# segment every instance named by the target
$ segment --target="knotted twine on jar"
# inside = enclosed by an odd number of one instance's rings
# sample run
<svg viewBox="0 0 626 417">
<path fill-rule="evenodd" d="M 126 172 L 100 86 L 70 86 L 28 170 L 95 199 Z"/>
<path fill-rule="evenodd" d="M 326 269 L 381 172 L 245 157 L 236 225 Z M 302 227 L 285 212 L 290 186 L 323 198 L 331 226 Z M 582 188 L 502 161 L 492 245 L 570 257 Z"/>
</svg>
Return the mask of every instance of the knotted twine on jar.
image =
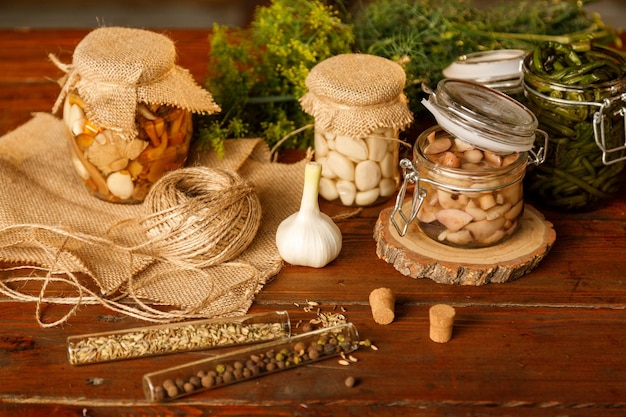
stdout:
<svg viewBox="0 0 626 417">
<path fill-rule="evenodd" d="M 66 75 L 59 80 L 62 90 L 53 108 L 53 114 L 58 111 L 66 95 L 76 89 L 86 105 L 85 114 L 90 121 L 100 128 L 114 130 L 124 139 L 131 140 L 137 136 L 137 128 L 135 122 L 137 103 L 143 103 L 175 106 L 194 113 L 212 114 L 221 110 L 208 90 L 204 89 L 197 84 L 188 70 L 176 65 L 176 51 L 174 42 L 164 35 L 141 29 L 118 27 L 102 27 L 89 32 L 75 48 L 71 65 L 63 64 L 51 53 L 49 57 Z"/>
<path fill-rule="evenodd" d="M 315 124 L 323 129 L 354 138 L 366 137 L 379 127 L 387 127 L 401 129 L 413 122 L 413 116 L 407 106 L 407 99 L 403 92 L 406 80 L 405 72 L 399 64 L 385 58 L 366 54 L 342 54 L 324 60 L 312 68 L 306 79 L 308 91 L 300 100 L 302 109 L 315 118 Z"/>
</svg>

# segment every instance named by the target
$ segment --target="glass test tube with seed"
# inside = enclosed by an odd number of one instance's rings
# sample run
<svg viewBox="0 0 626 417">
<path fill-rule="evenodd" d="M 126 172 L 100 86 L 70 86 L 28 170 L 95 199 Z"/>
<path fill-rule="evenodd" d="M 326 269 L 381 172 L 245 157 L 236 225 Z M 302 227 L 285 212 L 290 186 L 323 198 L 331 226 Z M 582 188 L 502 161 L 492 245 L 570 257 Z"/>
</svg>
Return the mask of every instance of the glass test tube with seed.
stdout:
<svg viewBox="0 0 626 417">
<path fill-rule="evenodd" d="M 324 328 L 292 337 L 288 340 L 275 341 L 240 349 L 229 353 L 146 374 L 143 378 L 144 394 L 149 401 L 156 402 L 170 401 L 184 396 L 216 388 L 262 376 L 351 352 L 357 349 L 359 345 L 358 332 L 352 323 L 345 323 L 336 326 Z"/>
<path fill-rule="evenodd" d="M 203 320 L 142 327 L 116 331 L 74 336 L 67 338 L 68 360 L 71 365 L 80 365 L 129 359 L 165 354 L 263 342 L 288 338 L 291 332 L 289 316 L 285 310 L 272 312 L 252 314 L 236 317 Z"/>
</svg>

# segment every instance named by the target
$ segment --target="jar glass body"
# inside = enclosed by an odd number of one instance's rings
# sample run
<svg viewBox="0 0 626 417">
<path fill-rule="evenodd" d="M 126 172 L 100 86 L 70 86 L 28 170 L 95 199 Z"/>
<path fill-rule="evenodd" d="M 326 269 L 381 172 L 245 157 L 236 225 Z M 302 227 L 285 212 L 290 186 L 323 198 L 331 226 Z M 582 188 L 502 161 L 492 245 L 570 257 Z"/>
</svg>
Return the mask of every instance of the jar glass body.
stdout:
<svg viewBox="0 0 626 417">
<path fill-rule="evenodd" d="M 523 182 L 529 155 L 525 152 L 514 153 L 504 156 L 495 154 L 472 147 L 444 131 L 440 126 L 434 126 L 421 133 L 414 146 L 413 161 L 418 177 L 415 193 L 419 192 L 424 198 L 417 214 L 418 224 L 421 230 L 432 239 L 449 246 L 464 248 L 476 248 L 492 246 L 503 242 L 512 236 L 518 228 L 524 210 L 523 191 Z M 426 147 L 437 137 L 450 137 L 452 144 L 451 148 L 441 153 L 452 152 L 461 162 L 459 167 L 447 166 L 442 160 L 443 155 L 431 155 Z M 498 160 L 495 164 L 490 161 L 494 158 Z"/>
<path fill-rule="evenodd" d="M 346 206 L 355 207 L 363 207 L 377 205 L 390 199 L 397 190 L 400 179 L 400 172 L 398 168 L 399 148 L 398 129 L 390 128 L 378 128 L 365 137 L 357 138 L 339 134 L 315 125 L 315 160 L 322 165 L 322 175 L 320 181 L 319 193 L 325 200 Z"/>
<path fill-rule="evenodd" d="M 67 95 L 64 105 L 63 118 L 71 133 L 69 144 L 70 154 L 73 166 L 78 175 L 94 196 L 110 202 L 121 203 L 138 203 L 142 202 L 153 184 L 168 171 L 183 167 L 187 159 L 192 133 L 192 120 L 191 113 L 183 109 L 166 105 L 150 105 L 138 103 L 136 118 L 137 136 L 131 139 L 123 138 L 115 130 L 100 128 L 86 118 L 84 109 L 86 105 L 75 91 Z"/>
<path fill-rule="evenodd" d="M 618 98 L 626 92 L 626 77 L 602 83 L 578 86 L 559 83 L 533 69 L 532 54 L 528 54 L 523 64 L 525 105 L 537 116 L 540 128 L 548 133 L 550 139 L 545 162 L 540 166 L 529 168 L 526 180 L 526 191 L 529 197 L 540 205 L 560 210 L 575 211 L 587 211 L 600 207 L 618 193 L 624 181 L 624 162 L 619 160 L 626 154 L 622 148 L 625 142 L 624 102 Z M 607 52 L 602 52 L 602 56 L 622 66 L 624 60 Z M 600 106 L 610 101 L 610 105 L 602 110 Z"/>
</svg>

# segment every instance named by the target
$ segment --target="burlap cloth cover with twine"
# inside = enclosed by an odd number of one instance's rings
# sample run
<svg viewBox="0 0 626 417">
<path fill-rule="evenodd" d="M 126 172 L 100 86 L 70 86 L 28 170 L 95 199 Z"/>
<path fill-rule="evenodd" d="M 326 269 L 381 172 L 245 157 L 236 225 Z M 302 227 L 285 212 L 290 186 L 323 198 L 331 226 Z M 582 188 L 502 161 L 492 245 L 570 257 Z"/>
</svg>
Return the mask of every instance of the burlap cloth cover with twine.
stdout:
<svg viewBox="0 0 626 417">
<path fill-rule="evenodd" d="M 219 159 L 212 153 L 199 153 L 192 149 L 188 165 L 196 168 L 184 168 L 171 174 L 189 169 L 201 174 L 217 170 L 234 173 L 228 178 L 240 178 L 253 189 L 260 202 L 262 218 L 254 238 L 237 257 L 217 264 L 188 261 L 179 257 L 174 261 L 159 255 L 142 225 L 155 214 L 145 204 L 131 205 L 109 203 L 93 197 L 73 170 L 67 148 L 70 133 L 62 120 L 49 113 L 37 113 L 29 122 L 0 138 L 0 259 L 3 267 L 0 276 L 0 292 L 11 299 L 36 303 L 35 318 L 41 326 L 49 327 L 64 323 L 85 304 L 101 304 L 116 312 L 153 322 L 169 322 L 183 319 L 241 315 L 245 313 L 264 284 L 281 270 L 283 263 L 275 244 L 275 233 L 280 221 L 299 209 L 306 159 L 294 164 L 273 163 L 266 143 L 260 139 L 226 140 L 226 157 Z M 214 106 L 206 93 L 198 95 L 174 94 L 194 80 L 185 71 L 176 67 L 152 75 L 159 87 L 155 87 L 131 67 L 127 69 L 128 85 L 121 89 L 105 79 L 98 83 L 106 94 L 129 104 L 118 114 L 89 115 L 103 125 L 111 124 L 111 128 L 120 127 L 132 111 L 133 120 L 137 100 L 152 102 L 165 92 L 176 98 L 169 103 L 195 111 Z M 44 307 L 49 304 L 67 306 L 67 313 L 53 321 L 43 320 Z M 79 87 L 83 78 L 69 65 L 64 86 Z M 90 100 L 98 106 L 100 96 L 95 91 Z M 80 94 L 90 96 L 88 85 Z M 135 91 L 129 85 L 140 81 Z M 155 48 L 154 44 L 146 43 L 146 49 Z"/>
<path fill-rule="evenodd" d="M 208 91 L 198 86 L 189 72 L 176 64 L 176 50 L 173 41 L 162 34 L 140 29 L 117 27 L 102 27 L 94 30 L 85 36 L 75 48 L 71 65 L 62 64 L 54 55 L 50 55 L 51 60 L 67 74 L 59 82 L 63 87 L 51 113 L 56 113 L 67 94 L 75 89 L 87 105 L 85 112 L 88 119 L 98 127 L 113 130 L 125 139 L 134 139 L 137 134 L 135 119 L 138 102 L 161 105 L 166 104 L 182 108 L 195 113 L 214 113 L 221 110 Z"/>
<path fill-rule="evenodd" d="M 403 92 L 406 80 L 406 74 L 400 65 L 388 59 L 368 54 L 342 54 L 324 60 L 312 68 L 306 80 L 308 91 L 300 100 L 303 110 L 314 117 L 316 127 L 354 138 L 363 138 L 379 127 L 385 127 L 401 129 L 407 126 L 413 121 L 413 117 L 407 105 L 407 99 Z"/>
</svg>

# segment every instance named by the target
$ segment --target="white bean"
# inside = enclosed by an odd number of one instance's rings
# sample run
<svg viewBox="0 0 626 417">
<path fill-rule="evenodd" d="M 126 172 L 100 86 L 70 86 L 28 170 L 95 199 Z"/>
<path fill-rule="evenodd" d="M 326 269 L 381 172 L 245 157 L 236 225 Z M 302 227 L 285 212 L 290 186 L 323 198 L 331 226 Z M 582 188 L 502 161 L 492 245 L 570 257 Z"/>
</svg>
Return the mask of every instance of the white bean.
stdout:
<svg viewBox="0 0 626 417">
<path fill-rule="evenodd" d="M 337 151 L 350 159 L 354 161 L 362 161 L 368 159 L 368 151 L 366 143 L 363 139 L 357 139 L 342 135 L 337 135 L 336 141 Z"/>
<path fill-rule="evenodd" d="M 340 178 L 347 181 L 354 181 L 355 176 L 354 167 L 354 163 L 340 153 L 336 151 L 330 151 L 327 159 L 327 163 L 337 175 Z"/>
<path fill-rule="evenodd" d="M 106 182 L 110 192 L 114 195 L 118 197 L 123 200 L 127 199 L 131 197 L 134 189 L 134 185 L 129 173 L 124 171 L 118 171 L 120 172 L 115 172 L 109 175 Z"/>
<path fill-rule="evenodd" d="M 319 193 L 322 197 L 328 201 L 334 201 L 339 198 L 339 194 L 335 183 L 332 179 L 321 177 L 319 185 Z"/>
<path fill-rule="evenodd" d="M 368 150 L 368 159 L 376 162 L 380 162 L 386 157 L 388 153 L 387 140 L 383 139 L 373 136 L 369 136 L 365 139 Z"/>
<path fill-rule="evenodd" d="M 377 188 L 365 191 L 360 191 L 356 193 L 355 204 L 359 206 L 368 206 L 374 204 L 380 195 L 380 190 Z"/>
<path fill-rule="evenodd" d="M 314 135 L 314 139 L 315 155 L 316 160 L 321 157 L 324 157 L 328 155 L 329 149 L 327 141 L 323 134 L 320 132 L 316 131 Z"/>
<path fill-rule="evenodd" d="M 336 184 L 337 190 L 342 204 L 347 206 L 351 206 L 355 203 L 356 195 L 356 191 L 357 193 L 356 187 L 352 181 L 344 180 L 339 180 Z"/>
<path fill-rule="evenodd" d="M 357 164 L 355 170 L 355 185 L 359 191 L 366 191 L 374 188 L 378 186 L 382 178 L 381 170 L 379 164 L 372 160 L 366 160 Z"/>
<path fill-rule="evenodd" d="M 380 192 L 381 197 L 389 197 L 393 195 L 397 189 L 397 182 L 395 179 L 391 178 L 382 178 L 379 184 Z"/>
</svg>

